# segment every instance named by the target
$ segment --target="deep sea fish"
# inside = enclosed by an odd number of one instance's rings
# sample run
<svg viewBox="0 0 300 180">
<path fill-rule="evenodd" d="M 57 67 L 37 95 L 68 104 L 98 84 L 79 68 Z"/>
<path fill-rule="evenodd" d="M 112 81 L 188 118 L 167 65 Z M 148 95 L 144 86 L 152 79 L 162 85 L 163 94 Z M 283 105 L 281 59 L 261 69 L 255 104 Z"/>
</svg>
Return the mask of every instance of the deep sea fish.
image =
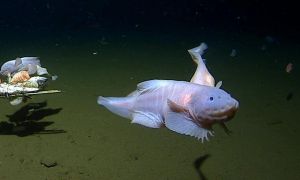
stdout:
<svg viewBox="0 0 300 180">
<path fill-rule="evenodd" d="M 29 74 L 33 74 L 37 72 L 37 66 L 41 66 L 40 61 L 38 57 L 24 57 L 20 58 L 16 58 L 15 60 L 11 60 L 4 63 L 1 67 L 0 75 L 5 75 L 5 76 L 13 74 L 19 71 L 25 70 L 29 72 Z"/>
<path fill-rule="evenodd" d="M 215 81 L 213 77 L 208 71 L 201 56 L 207 47 L 203 42 L 201 45 L 188 51 L 192 57 L 192 58 L 198 65 L 197 69 L 190 82 L 170 80 L 151 80 L 140 83 L 137 85 L 137 89 L 126 97 L 98 97 L 98 104 L 102 105 L 112 112 L 125 118 L 131 119 L 133 124 L 134 123 L 140 124 L 147 127 L 154 128 L 166 127 L 169 129 L 178 133 L 192 136 L 202 140 L 208 140 L 208 136 L 213 134 L 212 125 L 218 123 L 224 125 L 224 123 L 233 117 L 238 109 L 239 103 L 226 92 L 218 87 L 215 87 Z"/>
</svg>

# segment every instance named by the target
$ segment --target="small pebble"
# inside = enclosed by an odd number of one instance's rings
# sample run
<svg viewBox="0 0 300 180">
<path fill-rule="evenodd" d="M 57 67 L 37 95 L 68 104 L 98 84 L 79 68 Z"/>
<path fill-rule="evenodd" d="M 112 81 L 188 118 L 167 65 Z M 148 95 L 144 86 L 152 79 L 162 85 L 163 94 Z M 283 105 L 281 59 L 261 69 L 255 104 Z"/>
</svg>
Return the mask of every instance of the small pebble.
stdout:
<svg viewBox="0 0 300 180">
<path fill-rule="evenodd" d="M 40 164 L 48 168 L 54 167 L 58 165 L 57 164 L 56 160 L 54 160 L 50 158 L 45 158 L 40 160 Z"/>
</svg>

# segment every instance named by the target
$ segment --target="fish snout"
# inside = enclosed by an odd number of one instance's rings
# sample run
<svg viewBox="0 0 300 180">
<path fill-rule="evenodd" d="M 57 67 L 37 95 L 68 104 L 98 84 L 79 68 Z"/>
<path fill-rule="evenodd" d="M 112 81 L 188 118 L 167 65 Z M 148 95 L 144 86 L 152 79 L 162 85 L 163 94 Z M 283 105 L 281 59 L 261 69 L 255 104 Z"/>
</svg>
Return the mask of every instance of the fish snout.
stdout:
<svg viewBox="0 0 300 180">
<path fill-rule="evenodd" d="M 236 100 L 232 98 L 228 109 L 225 113 L 227 117 L 225 120 L 226 121 L 230 120 L 231 119 L 235 116 L 235 114 L 239 107 L 239 102 Z"/>
<path fill-rule="evenodd" d="M 224 106 L 228 108 L 226 109 L 238 109 L 239 105 L 239 102 L 235 99 L 230 96 L 228 97 L 227 97 L 225 101 Z"/>
<path fill-rule="evenodd" d="M 237 100 L 233 99 L 232 100 L 232 108 L 236 110 L 239 108 L 239 102 Z"/>
</svg>

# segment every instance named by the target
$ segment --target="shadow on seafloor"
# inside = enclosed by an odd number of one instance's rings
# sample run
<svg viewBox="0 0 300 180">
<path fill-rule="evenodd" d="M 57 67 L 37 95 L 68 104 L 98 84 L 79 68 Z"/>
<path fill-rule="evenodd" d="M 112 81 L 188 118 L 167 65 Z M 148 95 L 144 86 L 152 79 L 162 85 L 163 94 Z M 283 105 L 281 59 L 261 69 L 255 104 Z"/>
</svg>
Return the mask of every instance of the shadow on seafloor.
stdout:
<svg viewBox="0 0 300 180">
<path fill-rule="evenodd" d="M 51 134 L 64 133 L 67 131 L 63 130 L 47 130 L 46 127 L 54 123 L 55 122 L 49 121 L 42 121 L 45 117 L 59 113 L 62 109 L 63 108 L 47 108 L 47 101 L 42 101 L 44 102 L 36 103 L 30 103 L 25 105 L 11 115 L 5 115 L 8 119 L 8 121 L 6 121 L 0 122 L 0 135 L 16 135 L 22 137 L 35 134 Z"/>
<path fill-rule="evenodd" d="M 200 168 L 207 158 L 211 157 L 210 156 L 209 154 L 205 154 L 205 155 L 199 157 L 195 159 L 194 163 L 193 164 L 193 165 L 199 176 L 200 180 L 207 180 L 207 179 L 203 173 Z"/>
</svg>

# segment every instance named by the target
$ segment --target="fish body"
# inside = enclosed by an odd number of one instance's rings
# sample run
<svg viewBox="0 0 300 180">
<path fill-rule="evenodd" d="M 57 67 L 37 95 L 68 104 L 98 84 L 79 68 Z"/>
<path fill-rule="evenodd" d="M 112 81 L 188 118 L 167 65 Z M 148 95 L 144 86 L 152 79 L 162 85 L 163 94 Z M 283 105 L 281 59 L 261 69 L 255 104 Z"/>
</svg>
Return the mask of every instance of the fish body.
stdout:
<svg viewBox="0 0 300 180">
<path fill-rule="evenodd" d="M 228 93 L 221 89 L 222 81 L 218 82 L 215 86 L 215 79 L 209 72 L 202 58 L 202 56 L 207 47 L 206 43 L 201 43 L 198 47 L 188 50 L 193 60 L 197 64 L 197 68 L 190 82 L 185 81 L 165 80 L 151 80 L 140 83 L 137 85 L 137 89 L 125 97 L 98 97 L 98 104 L 102 105 L 112 112 L 125 118 L 131 119 L 133 124 L 134 123 L 140 124 L 147 127 L 154 128 L 166 127 L 169 129 L 178 133 L 192 136 L 202 140 L 208 140 L 208 136 L 213 134 L 212 127 L 214 124 L 218 123 L 228 132 L 225 122 L 233 118 L 239 106 L 238 101 L 231 97 Z"/>
<path fill-rule="evenodd" d="M 28 73 L 30 74 L 34 74 L 36 71 L 37 66 L 41 66 L 40 61 L 38 57 L 23 57 L 21 58 L 16 58 L 18 59 L 8 61 L 4 63 L 1 67 L 1 69 L 0 74 L 4 75 L 13 74 L 19 71 L 25 70 L 30 72 Z"/>
<path fill-rule="evenodd" d="M 159 128 L 165 126 L 169 129 L 182 134 L 193 136 L 199 139 L 207 139 L 209 134 L 212 134 L 211 128 L 214 123 L 219 122 L 224 122 L 233 117 L 238 107 L 238 102 L 227 93 L 219 88 L 202 85 L 183 81 L 165 80 L 150 80 L 138 84 L 136 92 L 132 95 L 125 97 L 116 98 L 116 97 L 98 97 L 98 103 L 104 106 L 114 113 L 126 118 L 132 119 L 132 123 L 140 124 L 152 128 Z"/>
</svg>

